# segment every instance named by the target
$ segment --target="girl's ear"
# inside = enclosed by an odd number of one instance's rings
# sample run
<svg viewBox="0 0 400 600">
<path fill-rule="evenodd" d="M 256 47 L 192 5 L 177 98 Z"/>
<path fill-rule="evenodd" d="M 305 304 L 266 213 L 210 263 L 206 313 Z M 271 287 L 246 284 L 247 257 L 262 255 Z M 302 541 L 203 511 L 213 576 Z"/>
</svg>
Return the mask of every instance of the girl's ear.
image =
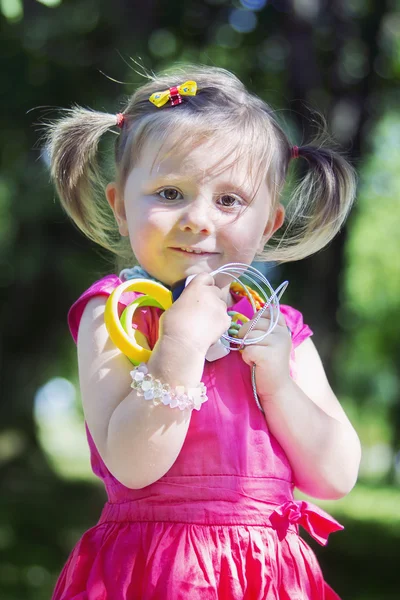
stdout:
<svg viewBox="0 0 400 600">
<path fill-rule="evenodd" d="M 275 211 L 268 221 L 261 240 L 260 247 L 260 251 L 262 251 L 264 247 L 267 242 L 272 236 L 282 225 L 284 221 L 285 215 L 285 210 L 282 204 L 279 204 Z"/>
<path fill-rule="evenodd" d="M 115 219 L 117 223 L 120 235 L 125 237 L 129 235 L 128 227 L 126 217 L 124 202 L 123 198 L 119 192 L 116 182 L 110 182 L 106 187 L 105 192 L 107 200 L 114 214 Z"/>
</svg>

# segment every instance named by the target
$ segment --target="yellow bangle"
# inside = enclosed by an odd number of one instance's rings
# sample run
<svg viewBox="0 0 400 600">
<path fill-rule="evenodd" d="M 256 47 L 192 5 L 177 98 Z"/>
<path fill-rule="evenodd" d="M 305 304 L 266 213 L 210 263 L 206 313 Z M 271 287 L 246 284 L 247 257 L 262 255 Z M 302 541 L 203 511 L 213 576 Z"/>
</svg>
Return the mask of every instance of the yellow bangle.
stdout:
<svg viewBox="0 0 400 600">
<path fill-rule="evenodd" d="M 145 348 L 139 343 L 139 339 L 144 337 L 142 333 L 132 327 L 132 319 L 135 311 L 138 307 L 147 306 L 154 306 L 167 310 L 172 304 L 173 300 L 171 291 L 162 285 L 152 280 L 139 279 L 129 280 L 121 284 L 112 292 L 107 301 L 105 308 L 104 318 L 107 330 L 112 341 L 131 362 L 135 365 L 148 361 L 152 352 Z M 118 316 L 118 303 L 121 295 L 126 292 L 138 292 L 144 295 L 136 299 L 125 308 L 120 319 Z"/>
</svg>

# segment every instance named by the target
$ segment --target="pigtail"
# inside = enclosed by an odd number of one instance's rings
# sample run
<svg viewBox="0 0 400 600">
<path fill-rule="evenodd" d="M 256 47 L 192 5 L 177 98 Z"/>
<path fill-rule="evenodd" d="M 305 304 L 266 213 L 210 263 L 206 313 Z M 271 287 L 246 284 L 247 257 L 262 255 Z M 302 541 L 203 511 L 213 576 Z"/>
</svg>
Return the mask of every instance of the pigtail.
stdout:
<svg viewBox="0 0 400 600">
<path fill-rule="evenodd" d="M 282 262 L 302 259 L 320 250 L 328 244 L 340 230 L 347 217 L 355 199 L 357 180 L 356 173 L 354 169 L 344 156 L 334 149 L 312 144 L 298 147 L 298 161 L 307 162 L 305 166 L 298 163 L 305 171 L 300 181 L 293 189 L 286 210 L 284 233 L 273 253 L 273 259 Z"/>
<path fill-rule="evenodd" d="M 113 251 L 110 234 L 111 230 L 115 234 L 115 223 L 111 216 L 111 211 L 104 196 L 104 183 L 100 171 L 97 159 L 97 153 L 99 142 L 103 134 L 118 123 L 118 116 L 89 110 L 79 107 L 75 107 L 67 111 L 67 115 L 47 126 L 46 139 L 46 145 L 50 159 L 50 168 L 51 176 L 55 184 L 63 208 L 81 230 L 91 239 L 102 246 Z"/>
</svg>

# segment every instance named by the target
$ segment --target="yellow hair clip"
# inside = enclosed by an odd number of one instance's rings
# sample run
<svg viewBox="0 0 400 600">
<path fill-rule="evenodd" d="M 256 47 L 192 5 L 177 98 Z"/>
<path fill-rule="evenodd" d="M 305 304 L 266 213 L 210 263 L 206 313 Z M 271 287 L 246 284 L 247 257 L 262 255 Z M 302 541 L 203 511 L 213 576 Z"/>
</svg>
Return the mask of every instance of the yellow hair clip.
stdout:
<svg viewBox="0 0 400 600">
<path fill-rule="evenodd" d="M 172 105 L 174 106 L 182 103 L 181 95 L 191 96 L 195 96 L 197 91 L 197 83 L 194 81 L 188 81 L 178 86 L 174 86 L 164 91 L 154 93 L 150 96 L 149 101 L 159 108 L 166 104 L 170 100 Z"/>
</svg>

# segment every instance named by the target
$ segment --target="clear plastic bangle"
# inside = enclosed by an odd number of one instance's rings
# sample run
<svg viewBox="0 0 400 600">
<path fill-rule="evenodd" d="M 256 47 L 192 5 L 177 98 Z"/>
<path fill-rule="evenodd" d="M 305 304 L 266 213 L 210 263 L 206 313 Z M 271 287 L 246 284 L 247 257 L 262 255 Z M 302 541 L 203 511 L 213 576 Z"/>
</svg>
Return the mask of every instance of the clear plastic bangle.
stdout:
<svg viewBox="0 0 400 600">
<path fill-rule="evenodd" d="M 164 383 L 150 375 L 146 363 L 142 363 L 131 371 L 132 381 L 131 387 L 136 390 L 138 396 L 143 396 L 145 400 L 151 401 L 157 406 L 161 404 L 182 410 L 187 408 L 196 410 L 200 410 L 202 404 L 208 400 L 206 386 L 201 382 L 198 387 L 188 388 L 181 386 L 172 387 L 168 384 Z"/>
</svg>

